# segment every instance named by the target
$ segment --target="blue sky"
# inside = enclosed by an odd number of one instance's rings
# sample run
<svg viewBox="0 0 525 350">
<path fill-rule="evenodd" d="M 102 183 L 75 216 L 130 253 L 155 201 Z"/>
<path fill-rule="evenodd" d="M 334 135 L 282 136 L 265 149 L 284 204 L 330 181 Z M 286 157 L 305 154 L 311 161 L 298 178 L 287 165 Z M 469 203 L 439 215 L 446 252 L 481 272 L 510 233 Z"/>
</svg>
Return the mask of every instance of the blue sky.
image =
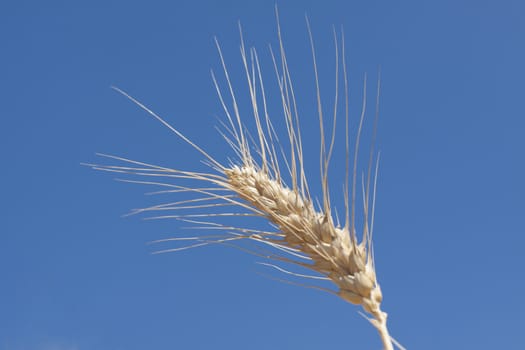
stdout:
<svg viewBox="0 0 525 350">
<path fill-rule="evenodd" d="M 258 47 L 264 67 L 271 73 L 267 44 L 277 44 L 273 1 L 162 1 L 110 1 L 5 1 L 0 4 L 0 93 L 2 125 L 0 129 L 1 184 L 0 257 L 0 350 L 169 349 L 380 349 L 380 343 L 372 327 L 356 313 L 359 309 L 328 294 L 279 283 L 260 275 L 269 272 L 257 264 L 257 258 L 229 248 L 216 246 L 173 254 L 151 255 L 153 248 L 145 243 L 163 236 L 183 234 L 182 224 L 172 221 L 144 221 L 137 217 L 120 218 L 129 210 L 156 202 L 143 194 L 148 188 L 113 181 L 113 176 L 93 171 L 79 163 L 100 161 L 94 152 L 109 153 L 184 169 L 203 169 L 198 154 L 133 104 L 109 88 L 112 84 L 128 91 L 219 158 L 232 155 L 214 129 L 223 113 L 211 82 L 210 69 L 220 70 L 213 36 L 220 40 L 236 89 L 246 92 L 238 52 L 238 19 L 242 22 L 246 44 Z M 382 150 L 375 227 L 376 263 L 392 334 L 409 349 L 520 349 L 525 318 L 524 239 L 525 186 L 523 82 L 525 78 L 525 4 L 517 1 L 278 1 L 285 44 L 298 95 L 305 133 L 314 140 L 318 132 L 312 103 L 313 75 L 304 14 L 309 15 L 316 43 L 321 82 L 327 108 L 333 91 L 333 54 L 332 25 L 344 26 L 351 86 L 352 117 L 359 113 L 363 75 L 368 72 L 371 101 L 380 66 L 382 91 L 377 147 Z M 336 196 L 333 203 L 341 209 L 343 199 Z M 343 183 L 336 175 L 331 183 Z"/>
</svg>

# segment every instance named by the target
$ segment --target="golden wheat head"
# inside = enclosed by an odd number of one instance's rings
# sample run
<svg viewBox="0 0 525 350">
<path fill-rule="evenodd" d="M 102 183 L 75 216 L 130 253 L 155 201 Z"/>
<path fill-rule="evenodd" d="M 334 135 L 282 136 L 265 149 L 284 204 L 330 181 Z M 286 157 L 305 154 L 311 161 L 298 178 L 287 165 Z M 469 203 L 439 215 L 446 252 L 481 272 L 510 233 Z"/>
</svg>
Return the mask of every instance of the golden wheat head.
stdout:
<svg viewBox="0 0 525 350">
<path fill-rule="evenodd" d="M 271 247 L 271 253 L 252 252 L 277 261 L 295 264 L 316 272 L 316 278 L 333 282 L 335 289 L 326 289 L 352 304 L 361 305 L 369 315 L 368 319 L 378 330 L 385 349 L 393 349 L 393 344 L 401 346 L 390 337 L 386 325 L 387 315 L 381 309 L 382 293 L 377 279 L 372 252 L 372 241 L 375 193 L 378 161 L 371 146 L 368 169 L 362 178 L 362 194 L 363 200 L 362 219 L 363 225 L 359 239 L 356 228 L 356 192 L 358 151 L 366 104 L 366 76 L 364 83 L 363 105 L 351 156 L 348 114 L 348 87 L 344 48 L 344 36 L 334 33 L 336 65 L 334 110 L 331 136 L 327 143 L 313 40 L 307 20 L 313 63 L 321 144 L 319 158 L 322 192 L 320 204 L 311 196 L 305 171 L 300 123 L 292 81 L 278 24 L 279 49 L 277 55 L 270 49 L 275 74 L 277 78 L 286 129 L 286 151 L 279 140 L 268 111 L 262 71 L 257 52 L 253 47 L 246 51 L 241 34 L 241 55 L 247 82 L 255 128 L 254 138 L 248 132 L 241 116 L 220 46 L 216 42 L 231 104 L 227 104 L 213 71 L 212 76 L 225 116 L 224 130 L 221 134 L 238 158 L 226 164 L 220 162 L 144 105 L 120 89 L 114 88 L 133 101 L 199 152 L 210 167 L 210 172 L 183 171 L 154 165 L 114 156 L 102 155 L 127 164 L 123 165 L 91 165 L 94 169 L 141 176 L 146 179 L 126 181 L 163 187 L 163 192 L 173 193 L 188 192 L 194 194 L 194 198 L 136 210 L 131 213 L 158 212 L 171 212 L 154 218 L 174 218 L 195 224 L 201 229 L 215 230 L 222 233 L 207 236 L 170 238 L 157 242 L 194 240 L 188 245 L 159 251 L 163 252 L 176 251 L 216 243 L 231 244 L 239 240 L 249 240 Z M 328 170 L 334 146 L 338 106 L 343 103 L 345 112 L 346 180 L 344 184 L 345 225 L 335 224 L 331 206 L 328 181 Z M 242 226 L 237 223 L 224 224 L 222 217 L 262 216 L 275 230 L 264 230 Z M 298 276 L 313 277 L 291 272 L 275 265 L 271 265 L 281 271 Z M 195 185 L 184 186 L 176 180 L 195 181 Z M 344 90 L 344 98 L 338 101 L 338 92 Z M 283 162 L 287 173 L 282 172 Z M 341 74 L 343 83 L 339 83 Z"/>
</svg>

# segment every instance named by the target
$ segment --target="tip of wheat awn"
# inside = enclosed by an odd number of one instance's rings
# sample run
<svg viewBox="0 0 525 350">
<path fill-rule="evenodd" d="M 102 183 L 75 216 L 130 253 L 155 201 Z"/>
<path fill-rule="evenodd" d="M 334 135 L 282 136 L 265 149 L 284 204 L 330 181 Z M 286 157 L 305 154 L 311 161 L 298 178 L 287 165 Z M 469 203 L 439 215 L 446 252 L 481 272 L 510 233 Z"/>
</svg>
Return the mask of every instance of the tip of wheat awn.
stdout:
<svg viewBox="0 0 525 350">
<path fill-rule="evenodd" d="M 393 349 L 393 344 L 403 348 L 390 337 L 386 326 L 387 314 L 381 310 L 382 293 L 377 279 L 372 251 L 373 224 L 378 160 L 372 146 L 369 154 L 368 168 L 361 178 L 361 190 L 357 190 L 357 168 L 361 133 L 366 110 L 366 76 L 364 82 L 363 102 L 356 134 L 350 152 L 348 85 L 343 32 L 339 34 L 334 30 L 335 54 L 335 93 L 329 133 L 322 103 L 314 43 L 307 19 L 315 82 L 317 111 L 320 134 L 319 162 L 322 194 L 317 205 L 317 198 L 311 195 L 304 163 L 305 157 L 295 92 L 284 48 L 279 21 L 277 26 L 278 48 L 275 52 L 270 47 L 270 55 L 280 95 L 283 119 L 286 131 L 282 142 L 274 127 L 275 117 L 270 118 L 264 81 L 259 56 L 255 48 L 246 48 L 241 35 L 240 51 L 250 99 L 251 113 L 255 126 L 254 137 L 249 133 L 239 110 L 235 93 L 219 43 L 215 40 L 224 76 L 226 89 L 221 88 L 214 72 L 212 77 L 225 117 L 221 134 L 233 151 L 235 158 L 227 163 L 219 161 L 143 104 L 119 88 L 114 89 L 135 103 L 201 154 L 209 168 L 210 172 L 198 172 L 173 169 L 110 155 L 101 155 L 121 165 L 106 165 L 90 164 L 94 169 L 123 174 L 139 176 L 140 180 L 123 180 L 161 188 L 155 193 L 191 193 L 192 198 L 134 210 L 131 214 L 154 213 L 153 219 L 172 218 L 190 223 L 200 230 L 209 230 L 214 234 L 164 239 L 155 242 L 177 242 L 183 244 L 158 252 L 172 252 L 217 243 L 233 245 L 240 240 L 249 240 L 269 250 L 251 250 L 255 254 L 280 262 L 294 264 L 315 272 L 317 276 L 298 274 L 273 264 L 268 264 L 287 274 L 330 281 L 334 287 L 330 292 L 353 304 L 361 305 L 368 315 L 368 319 L 378 330 L 385 349 Z M 335 131 L 338 127 L 337 112 L 341 103 L 344 111 L 346 180 L 344 184 L 345 220 L 343 226 L 336 223 L 331 203 L 328 174 L 335 143 Z M 240 219 L 253 216 L 265 219 L 272 229 L 264 230 L 260 228 L 240 225 Z M 356 195 L 359 191 L 362 195 L 363 209 L 356 208 Z M 359 234 L 355 224 L 358 213 L 362 216 L 362 227 Z M 377 104 L 374 126 L 374 139 L 377 119 Z M 340 89 L 344 97 L 339 99 Z M 226 97 L 232 102 L 227 104 Z"/>
</svg>

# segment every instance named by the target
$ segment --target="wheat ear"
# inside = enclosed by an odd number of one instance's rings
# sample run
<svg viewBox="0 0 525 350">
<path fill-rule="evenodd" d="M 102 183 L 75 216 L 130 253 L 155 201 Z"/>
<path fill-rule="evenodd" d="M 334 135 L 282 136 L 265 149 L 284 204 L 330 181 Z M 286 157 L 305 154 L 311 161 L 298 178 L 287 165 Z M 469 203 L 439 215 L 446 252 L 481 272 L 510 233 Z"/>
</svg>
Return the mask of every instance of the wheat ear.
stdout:
<svg viewBox="0 0 525 350">
<path fill-rule="evenodd" d="M 215 243 L 232 244 L 240 240 L 249 240 L 271 247 L 271 253 L 251 251 L 257 255 L 287 263 L 295 264 L 318 273 L 315 277 L 294 273 L 275 265 L 270 265 L 286 273 L 330 281 L 335 285 L 335 290 L 326 289 L 352 304 L 361 305 L 368 315 L 367 318 L 378 331 L 385 350 L 391 350 L 395 344 L 402 348 L 389 334 L 387 327 L 387 314 L 381 310 L 382 293 L 377 279 L 372 251 L 372 241 L 377 169 L 373 147 L 370 151 L 368 171 L 362 178 L 363 214 L 363 226 L 360 242 L 355 228 L 358 151 L 366 108 L 366 76 L 364 83 L 363 103 L 352 156 L 350 152 L 348 86 L 344 47 L 344 37 L 341 30 L 341 38 L 334 32 L 336 67 L 334 107 L 331 136 L 327 142 L 314 45 L 309 24 L 307 20 L 314 70 L 321 144 L 319 160 L 322 191 L 321 204 L 315 205 L 310 193 L 304 167 L 304 157 L 297 106 L 292 81 L 278 23 L 279 55 L 270 50 L 280 93 L 287 139 L 285 152 L 269 117 L 262 71 L 257 52 L 253 47 L 246 51 L 241 34 L 241 56 L 246 77 L 256 132 L 254 139 L 248 133 L 242 119 L 220 46 L 216 43 L 231 105 L 227 103 L 212 70 L 212 77 L 226 117 L 222 134 L 237 156 L 237 160 L 226 164 L 220 162 L 144 105 L 120 89 L 114 88 L 162 123 L 201 154 L 210 168 L 211 172 L 198 172 L 173 169 L 108 155 L 103 156 L 128 164 L 122 165 L 102 165 L 90 164 L 94 169 L 141 176 L 143 180 L 124 180 L 163 188 L 159 193 L 172 193 L 187 192 L 194 194 L 195 198 L 134 210 L 132 214 L 150 212 L 168 212 L 152 218 L 173 218 L 196 224 L 197 228 L 222 232 L 216 235 L 164 239 L 155 242 L 180 241 L 192 243 L 158 252 L 171 252 Z M 342 227 L 334 222 L 329 192 L 328 172 L 335 141 L 339 90 L 344 90 L 346 166 L 345 197 L 345 223 Z M 264 230 L 222 223 L 220 219 L 232 216 L 238 217 L 251 216 L 261 217 L 271 223 L 275 230 Z M 195 185 L 184 186 L 176 180 L 195 181 Z M 282 173 L 282 162 L 287 167 L 287 173 Z M 290 186 L 285 184 L 285 177 L 290 178 Z M 377 107 L 374 128 L 374 138 L 377 119 Z M 339 80 L 341 75 L 343 79 L 342 88 Z M 350 175 L 351 161 L 354 169 Z M 221 208 L 232 208 L 223 212 Z"/>
</svg>

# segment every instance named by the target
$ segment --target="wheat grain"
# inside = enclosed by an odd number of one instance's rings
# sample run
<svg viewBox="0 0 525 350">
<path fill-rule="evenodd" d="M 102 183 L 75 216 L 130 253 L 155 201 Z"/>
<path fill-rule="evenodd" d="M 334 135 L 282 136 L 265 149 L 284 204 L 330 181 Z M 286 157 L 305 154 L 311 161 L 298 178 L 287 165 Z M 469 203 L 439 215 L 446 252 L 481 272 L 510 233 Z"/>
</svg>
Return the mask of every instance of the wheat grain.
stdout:
<svg viewBox="0 0 525 350">
<path fill-rule="evenodd" d="M 212 76 L 226 119 L 222 135 L 238 157 L 228 164 L 221 163 L 144 105 L 120 89 L 116 89 L 157 119 L 204 156 L 212 172 L 185 171 L 163 167 L 114 156 L 102 155 L 128 165 L 91 165 L 94 169 L 154 178 L 159 180 L 123 180 L 136 183 L 164 187 L 156 193 L 172 193 L 189 192 L 195 194 L 195 198 L 134 210 L 132 214 L 148 212 L 171 212 L 166 215 L 157 215 L 152 218 L 174 218 L 195 224 L 196 228 L 220 231 L 225 233 L 205 236 L 170 238 L 154 242 L 182 241 L 190 244 L 157 252 L 171 252 L 216 243 L 230 244 L 240 240 L 250 240 L 271 247 L 272 253 L 252 251 L 252 253 L 282 262 L 295 264 L 316 272 L 319 276 L 309 276 L 289 271 L 272 264 L 266 264 L 288 274 L 331 281 L 337 288 L 328 290 L 352 304 L 361 305 L 369 315 L 368 320 L 378 329 L 385 350 L 393 349 L 393 343 L 402 348 L 389 334 L 386 325 L 387 314 L 381 310 L 382 293 L 376 277 L 372 248 L 374 209 L 378 160 L 373 170 L 374 156 L 373 146 L 370 152 L 368 170 L 362 181 L 363 207 L 363 228 L 360 242 L 356 231 L 356 185 L 359 143 L 366 109 L 366 76 L 364 83 L 363 104 L 353 154 L 353 170 L 350 176 L 350 164 L 348 87 L 343 34 L 340 39 L 334 30 L 336 64 L 334 110 L 331 138 L 327 147 L 314 44 L 307 19 L 315 77 L 321 146 L 319 159 L 322 190 L 322 204 L 315 205 L 309 189 L 305 168 L 300 123 L 292 81 L 278 23 L 279 55 L 271 54 L 280 92 L 286 130 L 288 155 L 283 157 L 284 152 L 269 115 L 262 72 L 257 52 L 253 47 L 247 53 L 241 34 L 241 52 L 255 125 L 256 138 L 250 138 L 242 119 L 220 46 L 216 40 L 220 59 L 232 104 L 228 106 L 213 71 Z M 328 171 L 334 146 L 338 107 L 339 75 L 343 77 L 345 121 L 346 181 L 344 185 L 345 201 L 345 223 L 342 227 L 334 222 L 329 192 Z M 217 219 L 230 216 L 240 217 L 249 216 L 262 217 L 274 226 L 274 231 L 224 224 Z M 177 180 L 191 180 L 207 184 L 187 186 L 177 184 Z M 286 185 L 281 168 L 284 161 L 289 174 L 290 186 Z M 223 208 L 233 208 L 229 211 L 219 211 Z"/>
</svg>

